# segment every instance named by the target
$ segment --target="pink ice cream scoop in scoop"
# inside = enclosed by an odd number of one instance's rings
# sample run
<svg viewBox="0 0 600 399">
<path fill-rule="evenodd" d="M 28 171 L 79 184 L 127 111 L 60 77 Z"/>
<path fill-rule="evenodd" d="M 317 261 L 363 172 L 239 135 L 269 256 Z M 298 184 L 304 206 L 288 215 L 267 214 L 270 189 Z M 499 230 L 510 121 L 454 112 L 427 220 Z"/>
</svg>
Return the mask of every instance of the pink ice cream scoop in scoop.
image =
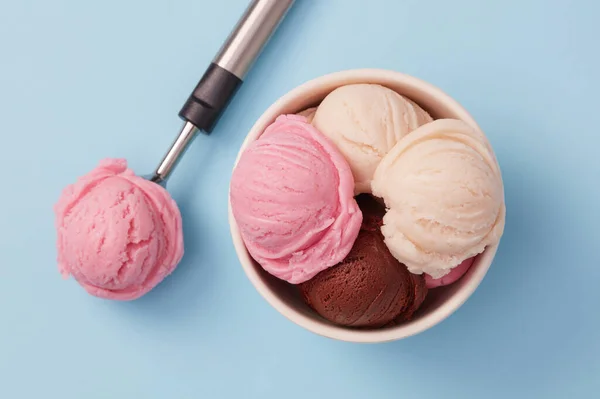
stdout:
<svg viewBox="0 0 600 399">
<path fill-rule="evenodd" d="M 164 187 L 169 176 L 198 132 L 211 133 L 221 115 L 237 91 L 249 69 L 295 0 L 252 0 L 244 13 L 178 114 L 184 121 L 183 127 L 156 170 L 147 180 L 137 176 L 128 168 L 125 160 L 107 159 L 73 185 L 66 188 L 55 207 L 59 269 L 64 276 L 72 275 L 90 294 L 100 297 L 121 300 L 135 299 L 147 293 L 173 271 L 183 255 L 183 238 L 180 212 Z"/>
<path fill-rule="evenodd" d="M 115 159 L 106 159 L 95 169 L 65 189 L 55 207 L 59 271 L 66 277 L 71 275 L 91 294 L 103 298 L 121 300 L 133 300 L 147 293 L 173 271 L 184 253 L 181 215 L 177 206 L 163 187 L 136 175 L 128 168 L 125 160 Z"/>
<path fill-rule="evenodd" d="M 282 115 L 266 129 L 260 138 L 249 146 L 241 156 L 232 176 L 230 190 L 230 200 L 233 214 L 249 253 L 266 271 L 279 278 L 294 284 L 305 282 L 320 272 L 342 261 L 351 249 L 361 226 L 362 214 L 354 198 L 354 180 L 349 165 L 334 145 L 302 116 Z"/>
</svg>

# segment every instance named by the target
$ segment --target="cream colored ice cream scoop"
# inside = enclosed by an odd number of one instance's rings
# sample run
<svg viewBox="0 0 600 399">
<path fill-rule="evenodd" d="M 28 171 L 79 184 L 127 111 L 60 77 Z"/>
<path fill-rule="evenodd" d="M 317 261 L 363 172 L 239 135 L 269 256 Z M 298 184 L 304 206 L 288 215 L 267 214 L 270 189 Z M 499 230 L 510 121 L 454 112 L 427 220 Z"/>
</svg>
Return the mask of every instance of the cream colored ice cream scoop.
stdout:
<svg viewBox="0 0 600 399">
<path fill-rule="evenodd" d="M 460 120 L 440 119 L 422 126 L 398 142 L 383 159 L 376 170 L 372 184 L 373 194 L 384 199 L 388 211 L 385 216 L 382 231 L 386 243 L 392 254 L 412 272 L 418 274 L 425 272 L 434 278 L 442 277 L 464 260 L 482 252 L 486 246 L 498 243 L 503 232 L 505 220 L 504 192 L 500 168 L 490 145 L 484 134 Z"/>
<path fill-rule="evenodd" d="M 418 127 L 432 120 L 430 116 L 416 104 L 386 87 L 374 84 L 353 84 L 340 87 L 330 93 L 318 107 L 312 123 L 326 136 L 335 143 L 350 164 L 355 181 L 355 193 L 369 193 L 373 174 L 381 160 L 400 139 Z"/>
</svg>

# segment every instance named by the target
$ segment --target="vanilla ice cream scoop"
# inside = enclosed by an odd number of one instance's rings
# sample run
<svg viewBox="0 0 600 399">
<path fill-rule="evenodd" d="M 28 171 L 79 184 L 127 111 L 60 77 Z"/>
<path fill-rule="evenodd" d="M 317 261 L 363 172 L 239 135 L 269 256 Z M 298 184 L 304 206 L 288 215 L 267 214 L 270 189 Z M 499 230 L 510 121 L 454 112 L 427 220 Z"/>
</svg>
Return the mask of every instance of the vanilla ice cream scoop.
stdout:
<svg viewBox="0 0 600 399">
<path fill-rule="evenodd" d="M 441 119 L 422 126 L 398 142 L 383 159 L 376 170 L 372 184 L 373 194 L 384 199 L 388 211 L 385 216 L 382 232 L 390 252 L 412 272 L 417 274 L 426 273 L 435 278 L 443 277 L 463 261 L 481 252 L 488 246 L 498 243 L 503 232 L 505 220 L 504 192 L 501 172 L 490 144 L 480 131 L 459 120 Z"/>
<path fill-rule="evenodd" d="M 312 123 L 326 136 L 335 143 L 350 165 L 355 181 L 355 193 L 369 193 L 371 189 L 371 182 L 374 172 L 381 160 L 400 139 L 418 127 L 433 120 L 426 112 L 413 102 L 405 98 L 392 90 L 383 86 L 374 84 L 353 84 L 340 87 L 331 92 L 318 107 Z"/>
</svg>

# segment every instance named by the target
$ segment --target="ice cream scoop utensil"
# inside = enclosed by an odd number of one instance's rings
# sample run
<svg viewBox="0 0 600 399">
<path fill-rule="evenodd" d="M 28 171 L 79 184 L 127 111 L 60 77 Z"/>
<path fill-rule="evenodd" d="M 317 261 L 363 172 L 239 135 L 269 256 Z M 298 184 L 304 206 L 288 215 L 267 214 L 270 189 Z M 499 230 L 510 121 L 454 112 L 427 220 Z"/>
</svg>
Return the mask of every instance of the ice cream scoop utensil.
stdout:
<svg viewBox="0 0 600 399">
<path fill-rule="evenodd" d="M 185 121 L 179 134 L 153 174 L 149 179 L 158 184 L 166 185 L 166 181 L 193 139 L 199 131 L 207 134 L 211 133 L 219 118 L 243 81 L 251 66 L 295 0 L 253 0 L 249 5 L 196 86 L 179 113 L 180 118 Z"/>
</svg>

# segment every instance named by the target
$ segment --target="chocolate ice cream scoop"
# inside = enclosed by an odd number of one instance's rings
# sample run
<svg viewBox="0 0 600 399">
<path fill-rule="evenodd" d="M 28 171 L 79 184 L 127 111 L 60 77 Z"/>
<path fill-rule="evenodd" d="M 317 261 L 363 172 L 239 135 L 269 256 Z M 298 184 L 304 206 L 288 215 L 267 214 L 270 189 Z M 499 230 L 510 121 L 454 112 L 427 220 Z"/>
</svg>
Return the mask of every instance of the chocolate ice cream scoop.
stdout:
<svg viewBox="0 0 600 399">
<path fill-rule="evenodd" d="M 384 242 L 380 229 L 385 209 L 372 196 L 360 195 L 357 201 L 363 213 L 363 221 L 360 232 L 349 254 L 342 262 L 318 274 L 310 280 L 300 285 L 301 292 L 306 303 L 324 318 L 336 324 L 355 327 L 381 327 L 393 321 L 408 320 L 421 304 L 427 292 L 424 277 L 411 274 L 404 265 L 400 263 L 392 256 Z"/>
<path fill-rule="evenodd" d="M 426 280 L 424 275 L 418 275 L 410 273 L 413 280 L 414 288 L 414 299 L 411 306 L 402 312 L 386 326 L 392 326 L 401 324 L 406 321 L 409 321 L 417 310 L 418 310 L 424 301 L 426 297 L 428 292 L 428 288 L 426 286 Z"/>
</svg>

